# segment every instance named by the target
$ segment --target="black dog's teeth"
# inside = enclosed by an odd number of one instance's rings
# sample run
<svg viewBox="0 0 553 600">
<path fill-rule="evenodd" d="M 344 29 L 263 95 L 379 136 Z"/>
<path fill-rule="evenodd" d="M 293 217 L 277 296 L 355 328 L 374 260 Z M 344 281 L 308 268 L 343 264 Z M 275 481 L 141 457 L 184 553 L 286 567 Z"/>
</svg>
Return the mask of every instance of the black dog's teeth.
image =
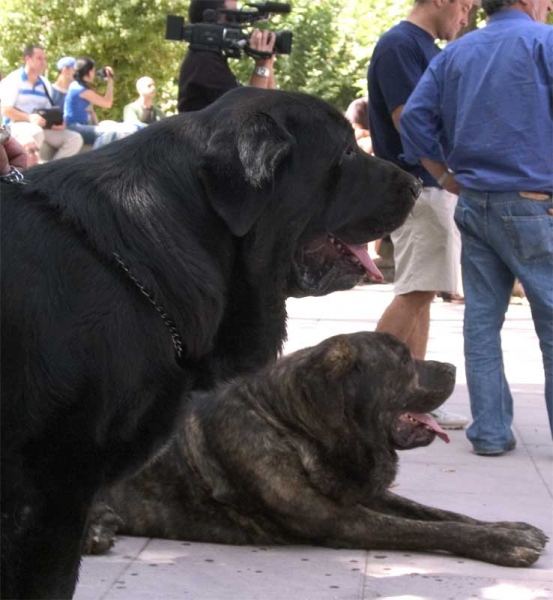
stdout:
<svg viewBox="0 0 553 600">
<path fill-rule="evenodd" d="M 341 252 L 349 258 L 351 262 L 357 265 L 362 264 L 358 257 L 352 254 L 347 247 L 343 245 L 340 241 L 333 237 L 329 235 L 329 242 L 333 245 Z"/>
</svg>

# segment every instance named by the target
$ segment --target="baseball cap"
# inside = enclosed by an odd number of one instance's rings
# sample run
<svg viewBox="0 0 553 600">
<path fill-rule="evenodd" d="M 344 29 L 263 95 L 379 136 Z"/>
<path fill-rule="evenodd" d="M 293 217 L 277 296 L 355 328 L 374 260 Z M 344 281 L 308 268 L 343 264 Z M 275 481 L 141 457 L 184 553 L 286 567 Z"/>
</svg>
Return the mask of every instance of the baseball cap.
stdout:
<svg viewBox="0 0 553 600">
<path fill-rule="evenodd" d="M 65 67 L 74 67 L 76 60 L 75 58 L 70 56 L 66 56 L 59 59 L 56 65 L 58 71 L 60 71 Z"/>
</svg>

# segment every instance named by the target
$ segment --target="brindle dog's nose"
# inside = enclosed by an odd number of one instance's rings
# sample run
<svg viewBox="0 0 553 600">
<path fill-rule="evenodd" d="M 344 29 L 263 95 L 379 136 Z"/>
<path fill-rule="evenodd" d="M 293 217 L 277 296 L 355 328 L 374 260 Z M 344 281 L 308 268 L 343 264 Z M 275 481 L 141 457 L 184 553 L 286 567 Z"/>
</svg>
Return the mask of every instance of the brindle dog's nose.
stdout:
<svg viewBox="0 0 553 600">
<path fill-rule="evenodd" d="M 413 185 L 411 186 L 411 190 L 416 201 L 420 195 L 422 190 L 423 184 L 423 183 L 422 179 L 418 178 L 417 177 L 414 181 Z"/>
</svg>

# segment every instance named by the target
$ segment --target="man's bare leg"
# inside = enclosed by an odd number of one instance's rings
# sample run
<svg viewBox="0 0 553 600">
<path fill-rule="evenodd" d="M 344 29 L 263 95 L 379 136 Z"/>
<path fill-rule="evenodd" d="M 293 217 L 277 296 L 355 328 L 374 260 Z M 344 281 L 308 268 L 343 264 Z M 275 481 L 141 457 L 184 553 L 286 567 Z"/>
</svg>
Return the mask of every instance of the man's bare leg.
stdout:
<svg viewBox="0 0 553 600">
<path fill-rule="evenodd" d="M 416 320 L 415 325 L 409 337 L 406 342 L 410 349 L 414 358 L 422 360 L 425 358 L 429 336 L 431 300 L 427 304 L 423 305 Z"/>
<path fill-rule="evenodd" d="M 412 292 L 396 296 L 392 302 L 387 308 L 377 324 L 376 331 L 390 333 L 408 345 L 415 359 L 424 359 L 428 340 L 430 319 L 430 307 L 436 292 L 426 292 Z"/>
<path fill-rule="evenodd" d="M 424 360 L 429 336 L 430 316 L 430 310 L 432 301 L 435 296 L 435 292 L 411 292 L 406 294 L 396 296 L 392 302 L 387 308 L 377 324 L 376 331 L 390 333 L 408 345 L 414 358 Z M 461 429 L 467 424 L 468 420 L 465 416 L 450 412 L 442 407 L 432 413 L 441 427 L 447 429 Z"/>
</svg>

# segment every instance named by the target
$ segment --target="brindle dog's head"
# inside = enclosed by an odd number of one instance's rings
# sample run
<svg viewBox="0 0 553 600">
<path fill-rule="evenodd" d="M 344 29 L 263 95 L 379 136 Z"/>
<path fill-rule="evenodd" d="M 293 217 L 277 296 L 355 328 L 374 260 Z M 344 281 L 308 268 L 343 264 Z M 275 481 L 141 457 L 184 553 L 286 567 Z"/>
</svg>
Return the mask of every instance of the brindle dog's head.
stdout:
<svg viewBox="0 0 553 600">
<path fill-rule="evenodd" d="M 408 347 L 390 334 L 360 332 L 352 334 L 334 336 L 323 341 L 317 346 L 300 350 L 284 358 L 271 371 L 291 391 L 283 396 L 295 398 L 296 406 L 273 406 L 280 411 L 287 410 L 286 420 L 305 430 L 329 447 L 346 444 L 353 439 L 374 450 L 402 450 L 430 444 L 437 435 L 446 442 L 450 440 L 428 413 L 439 407 L 452 393 L 455 382 L 455 367 L 448 363 L 413 359 Z"/>
</svg>

